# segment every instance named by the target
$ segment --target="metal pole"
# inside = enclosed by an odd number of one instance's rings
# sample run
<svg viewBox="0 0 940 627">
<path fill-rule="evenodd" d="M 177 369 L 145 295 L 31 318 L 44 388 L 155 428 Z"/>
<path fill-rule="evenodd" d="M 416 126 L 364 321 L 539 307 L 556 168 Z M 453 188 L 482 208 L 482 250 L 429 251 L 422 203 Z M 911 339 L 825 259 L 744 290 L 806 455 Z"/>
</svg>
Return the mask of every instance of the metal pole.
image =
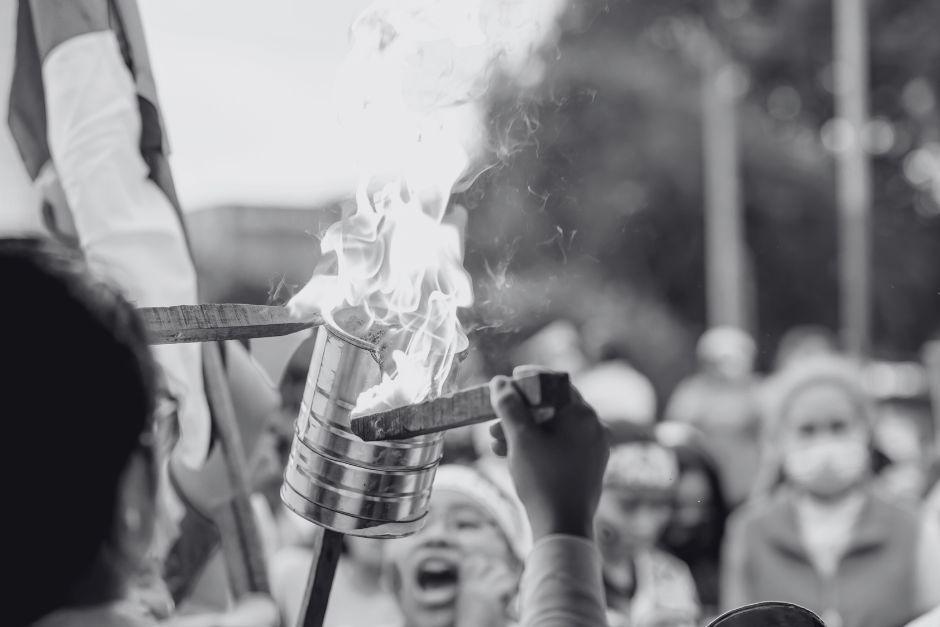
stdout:
<svg viewBox="0 0 940 627">
<path fill-rule="evenodd" d="M 868 75 L 869 65 L 867 27 L 867 0 L 834 0 L 834 48 L 835 106 L 839 131 L 845 133 L 847 140 L 841 144 L 836 152 L 837 174 L 837 200 L 839 215 L 840 316 L 843 341 L 847 351 L 856 358 L 863 359 L 868 355 L 870 347 L 871 307 L 871 262 L 870 217 L 872 198 L 870 161 L 864 143 L 864 134 L 868 118 Z"/>
<path fill-rule="evenodd" d="M 343 540 L 343 534 L 321 527 L 318 530 L 318 545 L 309 571 L 300 613 L 296 622 L 296 627 L 322 627 L 327 609 L 336 568 L 342 552 Z"/>
<path fill-rule="evenodd" d="M 704 38 L 703 81 L 702 87 L 705 248 L 708 322 L 710 326 L 725 325 L 748 329 L 745 299 L 744 244 L 741 203 L 736 109 L 738 97 L 735 81 L 735 66 L 718 43 L 707 34 Z"/>
</svg>

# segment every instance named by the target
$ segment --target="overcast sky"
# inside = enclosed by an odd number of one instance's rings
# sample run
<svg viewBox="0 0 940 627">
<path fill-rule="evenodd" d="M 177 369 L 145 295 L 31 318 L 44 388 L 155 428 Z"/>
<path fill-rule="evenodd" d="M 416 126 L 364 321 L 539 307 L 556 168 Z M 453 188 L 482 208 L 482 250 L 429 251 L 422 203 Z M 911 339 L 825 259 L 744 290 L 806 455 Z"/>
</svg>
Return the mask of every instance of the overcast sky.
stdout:
<svg viewBox="0 0 940 627">
<path fill-rule="evenodd" d="M 332 115 L 331 91 L 337 67 L 346 52 L 348 28 L 357 13 L 369 3 L 365 0 L 319 1 L 303 0 L 139 0 L 172 149 L 171 162 L 182 204 L 187 211 L 229 203 L 253 203 L 280 206 L 307 207 L 350 190 L 353 182 L 350 161 Z M 12 74 L 16 0 L 0 0 L 0 187 L 3 191 L 0 232 L 37 227 L 35 199 L 6 127 L 8 85 Z"/>
<path fill-rule="evenodd" d="M 346 50 L 348 28 L 357 13 L 369 3 L 364 0 L 344 0 L 340 2 L 315 2 L 297 0 L 139 0 L 171 144 L 173 170 L 182 201 L 189 210 L 230 202 L 307 206 L 351 188 L 350 162 L 332 114 L 331 91 L 336 69 Z"/>
</svg>

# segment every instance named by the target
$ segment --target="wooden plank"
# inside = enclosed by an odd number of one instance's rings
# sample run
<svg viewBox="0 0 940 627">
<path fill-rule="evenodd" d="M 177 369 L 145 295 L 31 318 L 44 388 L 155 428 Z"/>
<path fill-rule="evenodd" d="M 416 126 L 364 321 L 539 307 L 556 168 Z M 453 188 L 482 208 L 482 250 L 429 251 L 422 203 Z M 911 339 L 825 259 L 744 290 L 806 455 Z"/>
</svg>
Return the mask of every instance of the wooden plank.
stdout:
<svg viewBox="0 0 940 627">
<path fill-rule="evenodd" d="M 143 318 L 149 331 L 151 344 L 222 341 L 286 335 L 324 323 L 322 317 L 316 316 L 306 320 L 300 320 L 292 316 L 287 307 L 222 303 L 139 308 L 138 311 Z"/>
<path fill-rule="evenodd" d="M 342 550 L 343 534 L 321 527 L 319 531 L 319 546 L 315 553 L 316 557 L 311 564 L 300 613 L 297 623 L 298 627 L 321 627 L 323 623 L 328 604 L 335 572 Z"/>
<path fill-rule="evenodd" d="M 488 421 L 496 418 L 490 399 L 489 386 L 484 384 L 419 404 L 384 411 L 353 419 L 350 426 L 353 433 L 367 441 L 402 439 Z M 570 387 L 568 374 L 563 373 L 535 373 L 513 378 L 514 383 L 536 412 L 537 420 L 550 415 L 552 408 L 563 406 L 570 401 Z"/>
<path fill-rule="evenodd" d="M 225 455 L 226 466 L 234 493 L 230 510 L 225 508 L 218 512 L 225 515 L 213 519 L 219 528 L 228 571 L 233 593 L 238 598 L 249 592 L 269 592 L 269 581 L 260 537 L 251 505 L 247 466 L 231 395 L 220 352 L 220 346 L 216 343 L 205 343 L 203 347 L 206 392 L 212 412 L 213 424 Z"/>
</svg>

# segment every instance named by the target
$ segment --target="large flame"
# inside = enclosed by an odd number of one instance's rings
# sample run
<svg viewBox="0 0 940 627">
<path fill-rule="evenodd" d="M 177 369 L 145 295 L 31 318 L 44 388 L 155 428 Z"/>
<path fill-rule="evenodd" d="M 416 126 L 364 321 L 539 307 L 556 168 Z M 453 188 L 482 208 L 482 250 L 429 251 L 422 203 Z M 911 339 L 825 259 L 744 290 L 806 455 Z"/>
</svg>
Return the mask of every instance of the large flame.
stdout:
<svg viewBox="0 0 940 627">
<path fill-rule="evenodd" d="M 353 319 L 356 334 L 381 338 L 383 382 L 360 395 L 355 412 L 360 413 L 415 403 L 443 392 L 457 355 L 468 347 L 468 340 L 458 318 L 458 310 L 473 303 L 470 277 L 463 268 L 462 208 L 449 208 L 451 192 L 473 178 L 471 165 L 478 164 L 485 137 L 480 99 L 488 87 L 494 71 L 518 68 L 554 19 L 562 0 L 390 0 L 375 3 L 356 20 L 351 30 L 352 48 L 339 74 L 337 89 L 338 115 L 357 151 L 359 174 L 355 211 L 330 227 L 320 243 L 323 254 L 335 260 L 330 273 L 319 273 L 288 303 L 298 316 L 320 311 L 332 324 L 348 329 Z"/>
</svg>

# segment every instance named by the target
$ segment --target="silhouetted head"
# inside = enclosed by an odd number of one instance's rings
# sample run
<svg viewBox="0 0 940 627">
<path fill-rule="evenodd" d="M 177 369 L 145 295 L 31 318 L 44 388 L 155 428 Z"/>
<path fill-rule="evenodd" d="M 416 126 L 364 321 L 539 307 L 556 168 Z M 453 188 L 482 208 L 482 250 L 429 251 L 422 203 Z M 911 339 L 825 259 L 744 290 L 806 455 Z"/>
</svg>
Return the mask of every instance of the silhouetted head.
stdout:
<svg viewBox="0 0 940 627">
<path fill-rule="evenodd" d="M 147 438 L 153 409 L 155 372 L 143 327 L 134 310 L 113 287 L 92 278 L 81 258 L 40 239 L 0 239 L 0 272 L 6 292 L 0 312 L 0 326 L 5 332 L 2 352 L 5 401 L 4 476 L 8 486 L 4 558 L 16 581 L 17 593 L 10 596 L 4 612 L 6 625 L 27 623 L 59 607 L 96 601 L 86 594 L 105 570 L 116 576 L 121 562 L 136 548 L 149 542 L 155 481 L 153 459 Z"/>
</svg>

